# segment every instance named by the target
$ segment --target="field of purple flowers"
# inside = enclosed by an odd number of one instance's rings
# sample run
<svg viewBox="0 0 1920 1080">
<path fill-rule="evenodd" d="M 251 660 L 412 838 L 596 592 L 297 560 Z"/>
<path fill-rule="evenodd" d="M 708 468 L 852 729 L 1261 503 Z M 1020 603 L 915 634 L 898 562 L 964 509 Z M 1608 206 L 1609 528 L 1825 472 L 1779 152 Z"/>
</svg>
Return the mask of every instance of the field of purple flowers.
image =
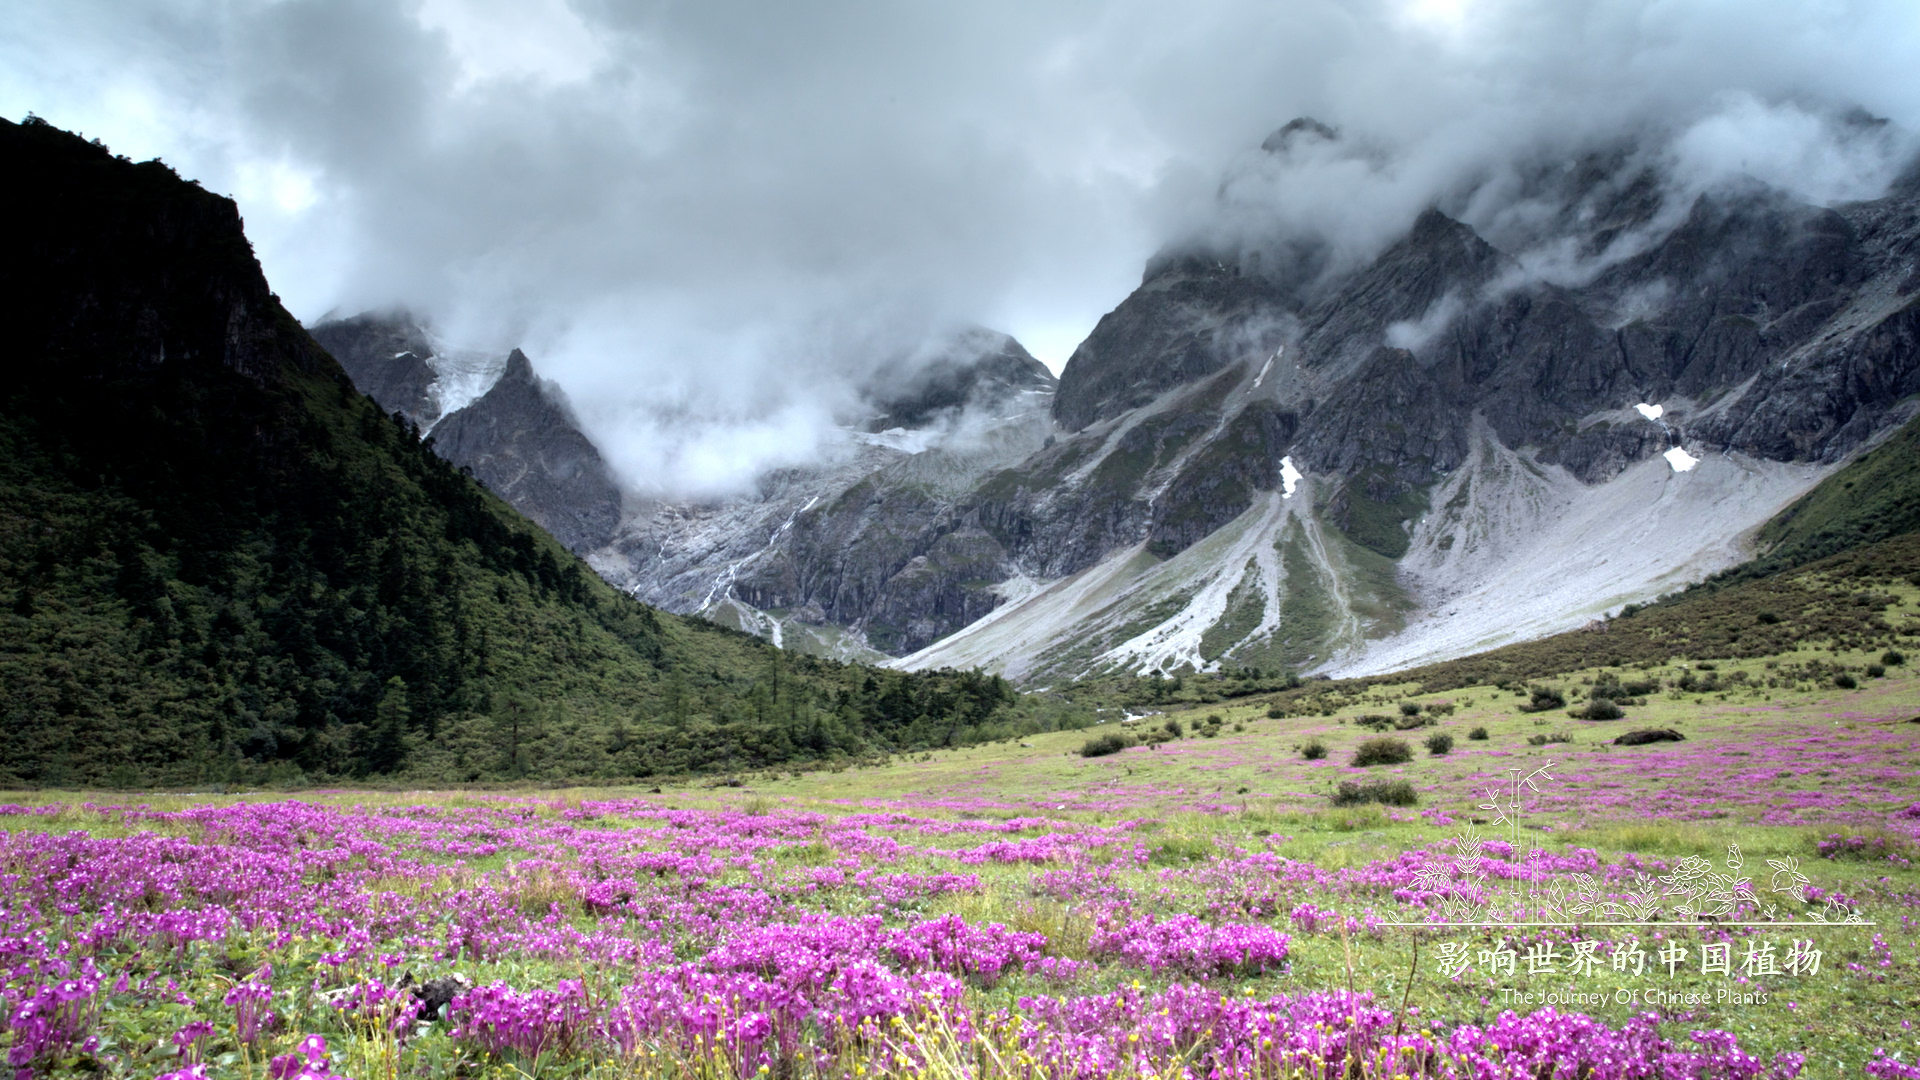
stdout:
<svg viewBox="0 0 1920 1080">
<path fill-rule="evenodd" d="M 1910 872 L 1828 835 L 1818 853 L 1799 829 L 1774 832 L 1802 854 L 1767 861 L 1791 869 L 1787 918 L 1833 919 L 1830 928 L 1410 928 L 1490 890 L 1513 900 L 1509 918 L 1587 897 L 1587 920 L 1639 899 L 1643 885 L 1718 880 L 1702 858 L 1651 859 L 1567 844 L 1523 853 L 1496 837 L 1463 844 L 1426 822 L 1355 834 L 1312 814 L 1272 821 L 1231 814 L 1113 820 L 813 810 L 758 801 L 690 807 L 686 798 L 422 797 L 266 802 L 178 799 L 167 805 L 44 804 L 0 807 L 0 939 L 9 1062 L 18 1076 L 225 1077 L 575 1076 L 1463 1077 L 1724 1078 L 1849 1075 L 1917 1077 L 1912 1029 L 1916 892 Z M 1821 969 L 1742 971 L 1737 956 L 1771 942 L 1817 944 Z M 1733 895 L 1721 919 L 1762 919 L 1777 868 Z M 1686 962 L 1609 979 L 1609 958 L 1634 952 L 1657 968 L 1680 947 Z M 1586 975 L 1539 974 L 1540 952 L 1587 956 Z M 1693 971 L 1721 943 L 1737 959 L 1725 976 Z M 1653 980 L 1664 997 L 1616 1003 L 1612 993 Z M 1769 840 L 1748 832 L 1749 859 L 1759 867 Z M 1769 1004 L 1724 1007 L 1727 987 Z M 1544 995 L 1579 988 L 1589 1008 Z"/>
</svg>

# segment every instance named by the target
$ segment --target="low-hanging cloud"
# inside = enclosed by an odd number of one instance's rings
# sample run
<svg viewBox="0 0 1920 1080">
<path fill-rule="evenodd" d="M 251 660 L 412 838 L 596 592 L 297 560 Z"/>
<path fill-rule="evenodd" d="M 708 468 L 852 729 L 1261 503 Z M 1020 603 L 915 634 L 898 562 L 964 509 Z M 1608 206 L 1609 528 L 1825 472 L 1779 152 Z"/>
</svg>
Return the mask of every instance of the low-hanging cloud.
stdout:
<svg viewBox="0 0 1920 1080">
<path fill-rule="evenodd" d="M 1144 258 L 1170 241 L 1259 242 L 1322 273 L 1366 259 L 1437 201 L 1549 275 L 1587 271 L 1547 247 L 1552 203 L 1529 193 L 1517 163 L 1630 142 L 1698 191 L 1755 179 L 1821 202 L 1876 195 L 1904 161 L 1920 121 L 1920 12 L 1904 0 L 1538 0 L 1206 0 L 1178 6 L 1127 0 L 1092 6 L 985 0 L 969 4 L 669 2 L 608 0 L 295 0 L 21 0 L 0 32 L 0 112 L 37 113 L 137 157 L 158 156 L 240 201 L 271 281 L 300 317 L 402 303 L 431 318 L 446 338 L 492 347 L 520 344 L 563 387 L 618 469 L 638 488 L 708 494 L 745 488 L 763 468 L 806 460 L 830 439 L 867 373 L 947 326 L 974 321 L 1010 331 L 1054 366 L 1136 280 Z M 1303 114 L 1339 129 L 1338 140 L 1300 139 L 1284 155 L 1256 149 L 1269 131 Z"/>
</svg>

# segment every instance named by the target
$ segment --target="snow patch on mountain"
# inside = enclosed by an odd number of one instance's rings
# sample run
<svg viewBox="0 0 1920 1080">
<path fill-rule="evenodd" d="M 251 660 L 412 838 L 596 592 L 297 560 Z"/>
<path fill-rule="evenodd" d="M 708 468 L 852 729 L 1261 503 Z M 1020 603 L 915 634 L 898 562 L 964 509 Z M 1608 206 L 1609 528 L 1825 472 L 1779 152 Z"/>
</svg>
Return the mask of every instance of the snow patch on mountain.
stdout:
<svg viewBox="0 0 1920 1080">
<path fill-rule="evenodd" d="M 1666 451 L 1662 456 L 1676 473 L 1684 473 L 1693 470 L 1699 463 L 1700 459 L 1688 453 L 1684 448 L 1675 447 Z"/>
<path fill-rule="evenodd" d="M 1295 465 L 1291 456 L 1284 456 L 1281 461 L 1281 476 L 1284 487 L 1282 494 L 1282 498 L 1291 498 L 1295 493 L 1300 482 L 1304 479 L 1304 475 Z"/>
<path fill-rule="evenodd" d="M 425 359 L 437 376 L 428 389 L 428 394 L 438 411 L 433 422 L 423 434 L 430 434 L 432 427 L 448 416 L 480 399 L 499 381 L 507 366 L 509 354 L 457 348 L 427 330 L 424 335 L 433 344 L 433 354 Z"/>
</svg>

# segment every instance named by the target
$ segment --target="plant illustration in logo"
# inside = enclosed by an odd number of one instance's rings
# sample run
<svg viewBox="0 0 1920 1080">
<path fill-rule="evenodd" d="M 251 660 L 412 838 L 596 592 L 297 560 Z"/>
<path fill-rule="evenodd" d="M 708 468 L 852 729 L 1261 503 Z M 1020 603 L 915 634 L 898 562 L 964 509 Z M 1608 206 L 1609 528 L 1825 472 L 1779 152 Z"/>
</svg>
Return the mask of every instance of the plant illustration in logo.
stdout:
<svg viewBox="0 0 1920 1080">
<path fill-rule="evenodd" d="M 1520 830 L 1526 791 L 1540 792 L 1539 782 L 1558 779 L 1549 772 L 1556 764 L 1550 761 L 1522 777 L 1518 768 L 1510 768 L 1509 786 L 1498 786 L 1488 789 L 1489 802 L 1478 805 L 1479 809 L 1492 812 L 1494 825 L 1508 825 L 1512 832 L 1512 843 L 1515 850 L 1520 848 Z"/>
<path fill-rule="evenodd" d="M 1518 872 L 1499 868 L 1498 878 L 1514 884 L 1503 888 L 1488 871 L 1488 858 L 1498 859 L 1496 870 L 1516 856 L 1527 792 L 1538 792 L 1542 781 L 1554 780 L 1551 762 L 1526 774 L 1511 768 L 1509 779 L 1491 788 L 1479 809 L 1492 812 L 1494 825 L 1509 827 L 1516 843 L 1505 852 L 1489 851 L 1477 819 L 1436 849 L 1452 846 L 1450 855 L 1428 858 L 1414 872 L 1414 890 L 1428 910 L 1427 922 L 1494 925 L 1518 918 L 1526 925 L 1572 925 L 1579 921 L 1643 924 L 1672 921 L 1720 922 L 1748 910 L 1748 917 L 1770 922 L 1791 922 L 1797 914 L 1760 895 L 1751 877 L 1740 876 L 1746 862 L 1737 842 L 1727 845 L 1723 870 L 1710 859 L 1695 855 L 1680 858 L 1666 874 L 1637 873 L 1630 883 L 1602 882 L 1589 872 L 1554 873 L 1554 857 L 1542 847 L 1527 850 Z M 1863 917 L 1841 898 L 1823 895 L 1801 871 L 1798 858 L 1768 859 L 1770 893 L 1790 895 L 1808 905 L 1798 916 L 1810 923 L 1861 923 Z"/>
<path fill-rule="evenodd" d="M 1719 874 L 1708 859 L 1691 855 L 1680 860 L 1671 874 L 1661 876 L 1658 880 L 1667 886 L 1662 897 L 1677 897 L 1679 901 L 1672 906 L 1673 915 L 1689 919 L 1717 919 L 1732 913 L 1741 901 L 1756 901 L 1750 879 L 1734 877 L 1744 864 L 1737 844 L 1729 844 L 1726 863 L 1729 873 Z"/>
<path fill-rule="evenodd" d="M 1768 864 L 1774 871 L 1771 880 L 1771 891 L 1777 893 L 1790 893 L 1807 900 L 1806 890 L 1811 884 L 1810 878 L 1800 872 L 1798 858 L 1791 856 L 1781 859 L 1769 859 Z"/>
</svg>

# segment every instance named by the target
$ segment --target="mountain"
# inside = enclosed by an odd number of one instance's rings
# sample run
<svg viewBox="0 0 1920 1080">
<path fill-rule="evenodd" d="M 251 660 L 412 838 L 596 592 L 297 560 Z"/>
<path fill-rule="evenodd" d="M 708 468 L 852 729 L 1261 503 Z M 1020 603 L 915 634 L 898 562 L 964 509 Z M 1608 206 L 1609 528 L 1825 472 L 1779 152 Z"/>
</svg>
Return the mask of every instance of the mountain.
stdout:
<svg viewBox="0 0 1920 1080">
<path fill-rule="evenodd" d="M 792 650 L 844 660 L 878 661 L 926 644 L 990 611 L 999 598 L 982 583 L 1006 577 L 1011 568 L 976 531 L 927 547 L 902 547 L 898 537 L 920 533 L 987 473 L 1023 458 L 1047 439 L 1054 377 L 1012 337 L 981 327 L 964 327 L 879 367 L 860 389 L 864 412 L 848 418 L 840 440 L 810 466 L 768 475 L 754 495 L 715 502 L 634 499 L 630 508 L 593 444 L 581 431 L 558 387 L 537 377 L 522 352 L 490 368 L 438 342 L 402 310 L 322 321 L 312 331 L 382 406 L 424 426 L 439 456 L 465 469 L 593 564 L 606 580 L 649 603 L 754 633 Z M 797 518 L 824 513 L 832 520 L 820 542 L 796 553 L 785 546 Z M 457 379 L 467 401 L 443 415 L 437 411 Z M 872 504 L 860 491 L 896 492 L 895 497 Z M 432 376 L 420 392 L 422 367 Z"/>
<path fill-rule="evenodd" d="M 498 380 L 480 398 L 444 417 L 431 430 L 432 443 L 443 458 L 466 469 L 490 489 L 545 528 L 573 552 L 584 552 L 604 545 L 611 538 L 621 516 L 621 492 L 596 448 L 580 430 L 559 388 L 536 377 L 525 354 L 515 348 Z"/>
<path fill-rule="evenodd" d="M 135 164 L 35 119 L 0 125 L 9 206 L 33 208 L 0 223 L 0 314 L 8 328 L 0 393 L 0 784 L 150 785 L 388 775 L 419 781 L 634 775 L 833 759 L 991 738 L 1088 719 L 976 673 L 911 675 L 788 655 L 751 636 L 658 612 L 610 588 L 552 538 L 426 446 L 413 423 L 357 391 L 343 369 L 277 302 L 254 259 L 235 206 L 153 162 Z M 475 424 L 511 421 L 534 385 L 522 356 L 497 389 L 508 400 Z"/>
<path fill-rule="evenodd" d="M 1022 397 L 1052 394 L 1056 383 L 1054 376 L 1015 339 L 982 327 L 967 327 L 938 342 L 929 355 L 901 358 L 868 379 L 865 397 L 879 412 L 865 424 L 869 432 L 931 428 L 958 420 L 969 410 L 994 414 L 1022 408 Z"/>
<path fill-rule="evenodd" d="M 1528 236 L 1494 229 L 1504 248 L 1437 203 L 1373 258 L 1343 269 L 1312 238 L 1255 236 L 1170 248 L 1150 261 L 1140 286 L 1098 324 L 1062 370 L 1045 437 L 1022 458 L 928 495 L 912 476 L 867 475 L 851 498 L 805 503 L 755 539 L 753 586 L 730 591 L 748 605 L 814 609 L 851 627 L 908 628 L 866 637 L 909 668 L 978 665 L 1035 683 L 1096 672 L 1245 667 L 1364 674 L 1446 659 L 1571 628 L 1741 564 L 1773 538 L 1755 530 L 1915 413 L 1920 171 L 1877 200 L 1819 207 L 1758 184 L 1695 192 L 1647 156 L 1624 149 L 1525 168 L 1527 205 L 1553 207 Z M 1287 155 L 1301 140 L 1337 144 L 1332 128 L 1301 120 L 1267 139 L 1265 154 Z M 875 607 L 880 582 L 907 607 Z"/>
<path fill-rule="evenodd" d="M 357 387 L 428 434 L 441 457 L 463 468 L 578 554 L 609 543 L 621 519 L 621 489 L 594 444 L 583 433 L 560 387 L 537 376 L 529 359 L 517 348 L 498 361 L 477 351 L 450 349 L 439 343 L 403 309 L 320 321 L 310 332 L 339 360 Z"/>
<path fill-rule="evenodd" d="M 326 320 L 311 328 L 312 337 L 338 361 L 356 387 L 373 398 L 386 410 L 399 413 L 419 428 L 430 429 L 443 414 L 437 393 L 440 374 L 433 364 L 439 358 L 437 349 L 423 329 L 404 313 L 366 313 L 345 319 Z"/>
<path fill-rule="evenodd" d="M 1892 480 L 1854 494 L 1807 496 L 1823 479 L 1903 426 L 1920 407 L 1920 165 L 1875 200 L 1818 206 L 1754 181 L 1701 190 L 1631 145 L 1570 159 L 1512 163 L 1511 214 L 1489 214 L 1471 191 L 1438 198 L 1375 254 L 1356 261 L 1317 236 L 1240 230 L 1166 248 L 1147 263 L 1140 286 L 1097 324 L 1055 381 L 1014 342 L 990 331 L 967 330 L 882 370 L 865 389 L 869 411 L 814 465 L 769 473 L 750 496 L 715 502 L 632 501 L 589 563 L 623 591 L 671 611 L 700 614 L 806 653 L 892 662 L 909 670 L 980 667 L 1035 684 L 1097 673 L 1248 669 L 1363 675 L 1445 660 L 1577 627 L 1772 553 L 1769 566 L 1897 532 L 1913 511 Z M 1251 168 L 1284 170 L 1297 154 L 1370 153 L 1304 117 L 1269 136 Z"/>
<path fill-rule="evenodd" d="M 588 557 L 598 571 L 631 594 L 672 611 L 691 612 L 768 637 L 790 649 L 850 659 L 882 660 L 925 645 L 984 616 L 1005 599 L 998 586 L 1019 574 L 1005 551 L 984 529 L 957 521 L 966 499 L 985 478 L 1041 449 L 1054 431 L 1048 412 L 1056 380 L 1010 336 L 969 327 L 940 339 L 919 354 L 882 367 L 865 388 L 868 415 L 846 427 L 841 441 L 812 465 L 766 475 L 753 495 L 714 502 L 646 501 L 635 507 L 612 544 Z"/>
<path fill-rule="evenodd" d="M 1018 677 L 1231 664 L 1366 674 L 1466 654 L 1567 628 L 1734 566 L 1754 551 L 1749 535 L 1844 460 L 1912 416 L 1917 374 L 1912 260 L 1920 237 L 1920 193 L 1911 181 L 1873 202 L 1819 208 L 1757 185 L 1733 192 L 1685 193 L 1635 155 L 1613 153 L 1538 172 L 1534 197 L 1563 207 L 1552 238 L 1586 255 L 1579 274 L 1542 275 L 1435 206 L 1368 264 L 1336 274 L 1270 243 L 1170 251 L 1154 259 L 1141 286 L 1099 324 L 1063 370 L 1053 415 L 1071 437 L 982 486 L 972 512 L 1045 587 L 910 658 L 907 666 L 980 663 Z M 1290 496 L 1273 462 L 1283 460 L 1301 475 Z"/>
</svg>

